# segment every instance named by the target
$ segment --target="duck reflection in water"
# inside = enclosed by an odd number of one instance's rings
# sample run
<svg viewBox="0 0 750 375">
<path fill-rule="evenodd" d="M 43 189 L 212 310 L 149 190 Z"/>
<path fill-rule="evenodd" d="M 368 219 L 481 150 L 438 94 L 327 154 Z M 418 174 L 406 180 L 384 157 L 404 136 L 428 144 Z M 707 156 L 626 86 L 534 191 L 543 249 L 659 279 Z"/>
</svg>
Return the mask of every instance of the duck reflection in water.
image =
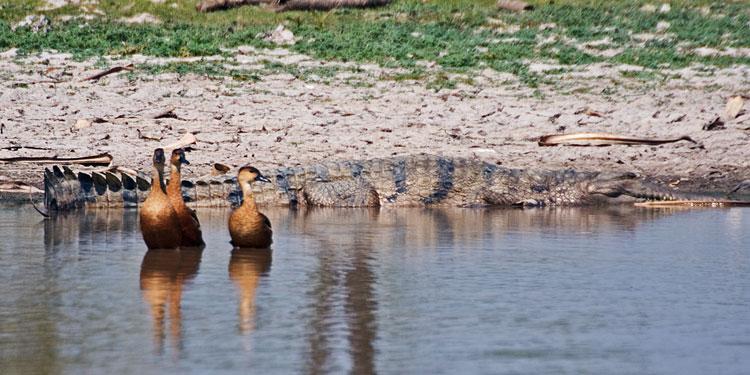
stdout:
<svg viewBox="0 0 750 375">
<path fill-rule="evenodd" d="M 185 285 L 197 275 L 202 255 L 202 250 L 195 248 L 185 248 L 180 250 L 172 249 L 149 250 L 144 256 L 141 268 L 140 281 L 140 287 L 144 300 L 149 304 L 153 321 L 153 334 L 157 352 L 161 353 L 164 347 L 165 333 L 165 317 L 169 319 L 169 332 L 174 348 L 179 351 L 182 346 L 181 298 Z"/>
<path fill-rule="evenodd" d="M 239 331 L 243 334 L 250 334 L 255 328 L 255 297 L 261 278 L 267 276 L 271 266 L 272 256 L 272 250 L 268 249 L 235 248 L 232 252 L 228 268 L 229 276 L 232 281 L 238 289 L 239 297 Z"/>
</svg>

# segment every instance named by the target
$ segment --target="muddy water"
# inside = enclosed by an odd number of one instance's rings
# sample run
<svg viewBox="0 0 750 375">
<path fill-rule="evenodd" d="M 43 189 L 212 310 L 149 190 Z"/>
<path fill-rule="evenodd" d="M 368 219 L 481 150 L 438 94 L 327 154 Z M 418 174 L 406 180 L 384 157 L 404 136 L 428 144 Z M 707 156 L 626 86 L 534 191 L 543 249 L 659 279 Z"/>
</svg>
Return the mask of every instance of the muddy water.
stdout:
<svg viewBox="0 0 750 375">
<path fill-rule="evenodd" d="M 355 372 L 360 373 L 746 373 L 750 367 L 750 209 L 705 210 L 573 209 L 545 210 L 355 210 L 267 211 L 276 232 L 272 251 L 232 252 L 225 224 L 227 211 L 199 210 L 207 245 L 206 250 L 147 252 L 138 232 L 137 214 L 132 211 L 96 211 L 44 221 L 29 208 L 1 209 L 0 215 L 0 373 L 249 373 Z"/>
</svg>

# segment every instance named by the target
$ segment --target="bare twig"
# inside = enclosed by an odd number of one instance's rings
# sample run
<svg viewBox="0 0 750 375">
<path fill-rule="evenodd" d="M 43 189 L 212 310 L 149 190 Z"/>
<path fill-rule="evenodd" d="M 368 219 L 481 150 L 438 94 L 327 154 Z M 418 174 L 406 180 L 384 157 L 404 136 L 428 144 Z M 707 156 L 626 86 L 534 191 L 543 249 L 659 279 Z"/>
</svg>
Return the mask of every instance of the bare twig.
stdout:
<svg viewBox="0 0 750 375">
<path fill-rule="evenodd" d="M 110 69 L 93 75 L 86 78 L 82 79 L 82 81 L 97 80 L 105 76 L 123 71 L 131 71 L 135 68 L 133 64 L 129 64 L 127 65 L 114 67 Z"/>
<path fill-rule="evenodd" d="M 17 151 L 20 149 L 41 150 L 51 150 L 51 148 L 40 147 L 32 146 L 25 146 L 20 145 L 16 146 L 9 146 L 0 148 L 0 149 L 5 150 L 13 151 Z"/>
<path fill-rule="evenodd" d="M 32 190 L 33 186 L 29 186 L 29 199 L 32 206 L 36 211 L 44 217 L 47 218 L 51 217 L 50 216 L 48 212 L 45 212 L 38 208 L 33 199 L 32 192 Z"/>
</svg>

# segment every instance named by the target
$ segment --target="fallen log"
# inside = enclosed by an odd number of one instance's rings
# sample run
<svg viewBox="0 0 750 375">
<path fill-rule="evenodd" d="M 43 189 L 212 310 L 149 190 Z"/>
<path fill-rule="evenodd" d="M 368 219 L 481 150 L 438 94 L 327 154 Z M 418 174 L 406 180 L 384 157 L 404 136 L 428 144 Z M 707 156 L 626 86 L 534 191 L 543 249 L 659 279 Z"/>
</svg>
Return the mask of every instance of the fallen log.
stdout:
<svg viewBox="0 0 750 375">
<path fill-rule="evenodd" d="M 208 12 L 232 8 L 244 5 L 258 5 L 264 3 L 269 3 L 273 0 L 204 0 L 196 4 L 196 10 L 200 12 Z"/>
<path fill-rule="evenodd" d="M 277 1 L 275 10 L 279 12 L 297 10 L 329 10 L 337 8 L 343 8 L 347 7 L 352 8 L 360 8 L 384 6 L 389 4 L 391 0 L 280 0 Z"/>
</svg>

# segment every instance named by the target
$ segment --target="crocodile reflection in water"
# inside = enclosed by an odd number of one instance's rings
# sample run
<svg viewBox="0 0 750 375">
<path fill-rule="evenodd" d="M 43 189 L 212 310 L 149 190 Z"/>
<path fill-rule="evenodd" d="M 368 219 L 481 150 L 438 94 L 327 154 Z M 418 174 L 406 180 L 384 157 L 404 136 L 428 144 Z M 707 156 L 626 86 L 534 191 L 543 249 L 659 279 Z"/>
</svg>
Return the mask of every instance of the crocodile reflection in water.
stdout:
<svg viewBox="0 0 750 375">
<path fill-rule="evenodd" d="M 202 250 L 194 248 L 187 248 L 183 249 L 169 249 L 149 250 L 145 255 L 141 266 L 140 281 L 140 287 L 144 299 L 149 305 L 153 321 L 153 335 L 157 352 L 163 352 L 165 334 L 165 321 L 168 317 L 170 326 L 169 332 L 174 348 L 179 351 L 182 347 L 182 327 L 181 302 L 184 285 L 197 275 L 202 255 Z"/>
<path fill-rule="evenodd" d="M 315 240 L 317 263 L 309 278 L 311 302 L 309 309 L 307 336 L 307 373 L 317 373 L 349 371 L 353 373 L 374 373 L 378 332 L 378 297 L 374 290 L 380 282 L 374 269 L 378 255 L 377 243 L 395 249 L 450 249 L 456 253 L 487 234 L 498 239 L 513 233 L 541 230 L 584 233 L 620 229 L 631 232 L 640 223 L 654 220 L 676 212 L 669 210 L 648 210 L 631 207 L 604 209 L 569 208 L 553 210 L 475 210 L 453 209 L 411 210 L 348 210 L 320 208 L 289 212 L 288 220 L 293 226 L 291 231 L 303 233 Z M 350 357 L 351 369 L 342 369 L 337 356 L 336 342 L 342 332 L 338 314 L 342 308 L 345 314 L 346 334 L 349 343 L 347 353 Z"/>
<path fill-rule="evenodd" d="M 334 210 L 308 210 L 292 219 L 298 221 L 304 227 L 308 221 L 304 217 L 311 214 L 316 215 L 316 221 L 320 220 L 320 216 L 326 216 L 338 223 L 345 222 L 360 229 L 346 232 L 347 236 L 341 236 L 337 233 L 322 235 L 318 235 L 303 228 L 300 229 L 315 236 L 316 241 L 320 243 L 317 268 L 313 275 L 311 294 L 313 298 L 312 315 L 309 321 L 307 341 L 309 346 L 307 364 L 307 373 L 324 373 L 334 370 L 330 342 L 336 333 L 332 331 L 337 301 L 336 295 L 340 292 L 344 295 L 343 308 L 345 313 L 348 330 L 347 335 L 352 366 L 350 373 L 363 374 L 375 373 L 375 352 L 374 341 L 377 335 L 377 322 L 375 314 L 377 310 L 377 302 L 374 293 L 376 278 L 371 266 L 374 249 L 372 236 L 367 226 L 355 224 L 366 222 L 377 222 L 379 210 L 359 210 L 342 212 Z"/>
</svg>

